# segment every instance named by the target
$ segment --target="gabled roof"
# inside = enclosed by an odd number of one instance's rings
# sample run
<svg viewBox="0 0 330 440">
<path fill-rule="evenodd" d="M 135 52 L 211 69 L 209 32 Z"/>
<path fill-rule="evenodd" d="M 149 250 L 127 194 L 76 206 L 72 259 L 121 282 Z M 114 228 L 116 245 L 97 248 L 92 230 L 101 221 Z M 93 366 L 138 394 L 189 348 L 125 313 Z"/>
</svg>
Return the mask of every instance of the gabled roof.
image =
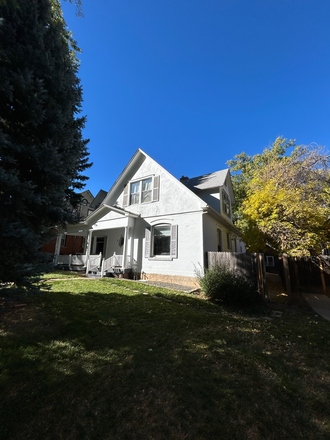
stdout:
<svg viewBox="0 0 330 440">
<path fill-rule="evenodd" d="M 123 189 L 130 179 L 135 169 L 137 169 L 143 162 L 147 158 L 148 158 L 159 166 L 167 173 L 168 177 L 177 183 L 181 184 L 182 183 L 164 168 L 142 150 L 139 148 L 134 154 L 126 166 L 113 185 L 110 189 L 102 203 L 109 205 L 114 205 L 116 198 Z M 189 188 L 183 185 L 184 190 L 192 197 L 197 201 L 201 203 L 201 205 L 205 205 L 205 202 L 195 194 L 189 191 L 188 192 Z"/>
<path fill-rule="evenodd" d="M 217 188 L 225 184 L 225 181 L 228 173 L 228 169 L 226 169 L 215 172 L 188 179 L 182 180 L 182 183 L 192 190 L 202 190 L 206 189 Z"/>
</svg>

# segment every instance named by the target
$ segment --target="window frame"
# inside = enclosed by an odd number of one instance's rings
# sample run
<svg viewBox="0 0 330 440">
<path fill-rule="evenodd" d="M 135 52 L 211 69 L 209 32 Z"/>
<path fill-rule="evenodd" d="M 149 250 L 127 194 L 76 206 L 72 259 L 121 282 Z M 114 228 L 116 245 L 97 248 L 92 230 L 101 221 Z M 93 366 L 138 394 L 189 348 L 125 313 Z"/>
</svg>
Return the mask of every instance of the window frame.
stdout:
<svg viewBox="0 0 330 440">
<path fill-rule="evenodd" d="M 230 198 L 227 192 L 223 189 L 222 190 L 221 198 L 222 206 L 222 212 L 226 214 L 230 219 L 231 217 L 231 203 Z"/>
<path fill-rule="evenodd" d="M 268 256 L 270 255 L 266 256 L 265 261 L 265 266 L 268 267 L 275 267 L 275 261 L 274 256 Z M 271 262 L 271 264 L 268 263 Z"/>
<path fill-rule="evenodd" d="M 154 225 L 152 226 L 151 245 L 151 256 L 154 257 L 158 258 L 169 257 L 171 256 L 171 237 L 172 233 L 171 229 L 171 225 L 166 223 L 162 223 L 164 224 L 160 224 Z M 168 242 L 169 240 L 168 247 L 168 252 L 162 254 L 160 253 L 156 253 L 155 248 L 155 236 L 156 238 L 155 231 L 159 228 L 164 228 L 168 229 L 169 234 L 163 237 L 168 237 Z"/>
<path fill-rule="evenodd" d="M 233 250 L 232 249 L 232 240 L 229 232 L 227 232 L 227 249 Z"/>
<path fill-rule="evenodd" d="M 150 260 L 171 261 L 178 258 L 178 225 L 174 225 L 170 223 L 158 223 L 151 226 L 149 230 L 148 227 L 145 231 L 145 249 L 144 256 Z M 159 227 L 161 226 L 168 226 L 170 229 L 170 249 L 169 254 L 155 254 L 154 241 L 154 234 L 155 228 Z"/>
<path fill-rule="evenodd" d="M 128 182 L 124 189 L 123 198 L 123 206 L 130 206 L 150 203 L 155 202 L 159 200 L 159 176 L 154 175 L 150 175 L 142 178 L 132 180 Z M 151 180 L 151 189 L 143 189 L 144 183 Z M 138 191 L 132 193 L 133 186 L 138 184 Z M 144 195 L 148 193 L 151 195 L 144 201 Z M 134 196 L 137 200 L 132 203 L 132 196 Z"/>
<path fill-rule="evenodd" d="M 62 234 L 61 237 L 60 245 L 61 249 L 62 247 L 66 247 L 67 245 L 67 234 Z"/>
</svg>

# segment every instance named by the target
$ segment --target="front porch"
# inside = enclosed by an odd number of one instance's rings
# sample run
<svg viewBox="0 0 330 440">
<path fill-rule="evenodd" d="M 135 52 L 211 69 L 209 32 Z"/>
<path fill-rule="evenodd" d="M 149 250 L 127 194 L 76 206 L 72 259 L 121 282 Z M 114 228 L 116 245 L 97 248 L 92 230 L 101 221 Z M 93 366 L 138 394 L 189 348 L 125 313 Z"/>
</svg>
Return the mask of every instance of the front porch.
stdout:
<svg viewBox="0 0 330 440">
<path fill-rule="evenodd" d="M 102 277 L 106 276 L 125 277 L 132 277 L 142 268 L 138 266 L 137 256 L 133 254 L 136 253 L 139 240 L 134 235 L 135 219 L 137 216 L 131 213 L 121 212 L 122 216 L 118 217 L 118 212 L 114 213 L 110 211 L 105 218 L 89 226 L 88 222 L 75 225 L 69 225 L 65 231 L 58 235 L 55 249 L 54 260 L 55 266 L 71 270 L 84 271 L 87 277 Z M 84 254 L 60 255 L 60 244 L 64 235 L 82 236 L 84 244 Z M 134 251 L 134 242 L 137 244 Z"/>
<path fill-rule="evenodd" d="M 123 265 L 123 255 L 118 255 L 114 252 L 112 256 L 106 259 L 101 253 L 97 255 L 58 255 L 54 262 L 55 266 L 72 271 L 85 272 L 87 277 L 99 277 L 112 276 L 119 277 L 128 273 L 128 277 L 135 272 L 130 263 Z"/>
</svg>

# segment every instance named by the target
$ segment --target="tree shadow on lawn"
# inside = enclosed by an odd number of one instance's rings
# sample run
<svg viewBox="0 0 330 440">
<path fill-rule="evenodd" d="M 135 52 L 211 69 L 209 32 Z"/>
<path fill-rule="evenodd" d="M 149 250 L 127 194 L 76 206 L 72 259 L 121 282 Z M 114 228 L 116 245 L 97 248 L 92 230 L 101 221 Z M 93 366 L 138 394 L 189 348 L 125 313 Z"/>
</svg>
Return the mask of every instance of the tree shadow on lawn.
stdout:
<svg viewBox="0 0 330 440">
<path fill-rule="evenodd" d="M 90 291 L 76 295 L 69 292 L 52 292 L 44 298 L 44 307 L 38 310 L 34 320 L 12 328 L 2 335 L 1 385 L 2 391 L 0 437 L 11 439 L 128 439 L 275 439 L 295 438 L 324 439 L 329 437 L 329 426 L 324 422 L 329 416 L 329 372 L 327 378 L 328 392 L 322 380 L 326 369 L 310 384 L 303 382 L 309 360 L 304 357 L 303 345 L 298 349 L 299 364 L 294 362 L 285 343 L 270 337 L 273 324 L 234 317 L 226 312 L 212 314 L 207 310 L 197 310 L 184 294 L 171 303 L 164 297 L 156 298 L 138 293 L 128 296 L 114 292 L 103 294 Z M 319 362 L 318 369 L 327 364 L 325 359 Z"/>
</svg>

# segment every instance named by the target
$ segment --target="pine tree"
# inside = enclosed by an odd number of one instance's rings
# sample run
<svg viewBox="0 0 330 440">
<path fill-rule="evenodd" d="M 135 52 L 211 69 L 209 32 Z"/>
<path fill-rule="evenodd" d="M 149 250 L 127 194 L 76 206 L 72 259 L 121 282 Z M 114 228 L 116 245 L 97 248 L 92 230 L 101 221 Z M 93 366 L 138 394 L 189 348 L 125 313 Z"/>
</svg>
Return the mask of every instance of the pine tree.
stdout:
<svg viewBox="0 0 330 440">
<path fill-rule="evenodd" d="M 66 26 L 58 0 L 0 0 L 0 282 L 14 282 L 18 285 L 32 286 L 28 278 L 44 271 L 44 256 L 39 250 L 41 245 L 49 239 L 49 234 L 52 226 L 75 222 L 73 209 L 79 200 L 76 190 L 80 190 L 87 178 L 81 173 L 92 165 L 88 163 L 87 141 L 81 137 L 85 122 L 85 117 L 78 117 L 82 101 L 82 89 L 77 74 L 79 64 L 76 55 L 78 48 Z"/>
</svg>

